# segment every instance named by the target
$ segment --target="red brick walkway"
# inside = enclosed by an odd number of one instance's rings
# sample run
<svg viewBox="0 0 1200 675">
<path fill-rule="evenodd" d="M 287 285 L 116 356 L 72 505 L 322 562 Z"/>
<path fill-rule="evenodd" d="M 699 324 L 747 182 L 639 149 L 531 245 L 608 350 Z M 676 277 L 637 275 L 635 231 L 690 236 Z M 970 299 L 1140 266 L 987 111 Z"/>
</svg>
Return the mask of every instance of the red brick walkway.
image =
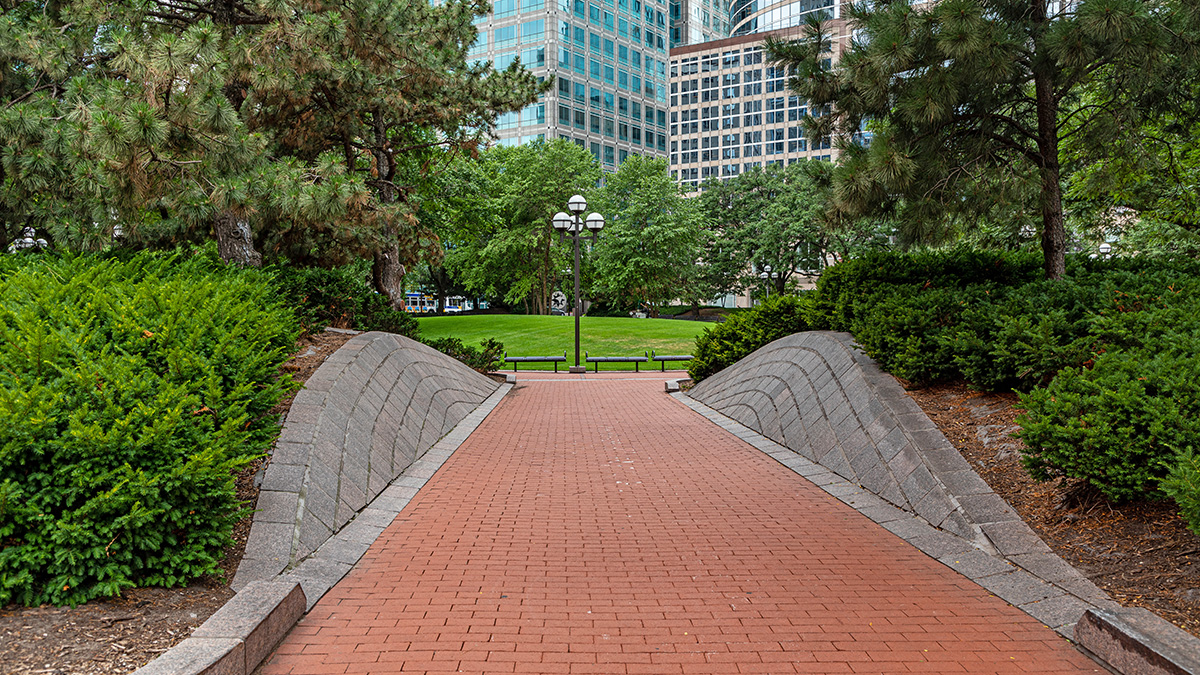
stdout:
<svg viewBox="0 0 1200 675">
<path fill-rule="evenodd" d="M 262 671 L 267 674 L 436 672 L 615 673 L 892 673 L 1099 672 L 1096 666 L 1055 633 L 909 545 L 664 394 L 660 380 L 624 380 L 599 378 L 530 382 L 515 388 L 408 506 L 348 576 L 325 596 L 292 632 Z"/>
</svg>

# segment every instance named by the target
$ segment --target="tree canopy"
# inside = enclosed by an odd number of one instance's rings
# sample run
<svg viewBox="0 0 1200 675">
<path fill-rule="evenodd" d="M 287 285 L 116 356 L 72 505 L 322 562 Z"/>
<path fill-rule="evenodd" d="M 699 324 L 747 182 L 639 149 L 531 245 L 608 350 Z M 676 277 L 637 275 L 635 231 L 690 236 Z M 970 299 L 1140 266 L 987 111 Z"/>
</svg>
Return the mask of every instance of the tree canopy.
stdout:
<svg viewBox="0 0 1200 675">
<path fill-rule="evenodd" d="M 376 288 L 398 301 L 400 276 L 423 252 L 437 250 L 437 239 L 414 215 L 433 149 L 471 151 L 491 131 L 496 115 L 531 104 L 547 87 L 518 65 L 498 73 L 489 64 L 469 65 L 465 57 L 477 34 L 471 22 L 490 8 L 484 0 L 448 0 L 436 7 L 423 0 L 273 0 L 256 4 L 234 0 L 61 0 L 6 3 L 0 22 L 0 136 L 6 144 L 0 159 L 0 212 L 6 238 L 30 226 L 60 245 L 92 250 L 114 243 L 149 247 L 216 237 L 223 258 L 244 265 L 257 265 L 264 255 L 327 266 L 362 257 L 373 259 Z"/>
<path fill-rule="evenodd" d="M 789 86 L 809 100 L 810 108 L 829 113 L 807 120 L 812 135 L 835 138 L 842 155 L 835 177 L 834 204 L 851 215 L 900 206 L 913 222 L 933 214 L 958 213 L 995 205 L 966 197 L 984 187 L 1008 191 L 996 202 L 1030 196 L 1023 206 L 1039 212 L 1045 275 L 1056 279 L 1065 273 L 1066 240 L 1063 219 L 1064 143 L 1071 142 L 1078 153 L 1071 161 L 1145 151 L 1141 120 L 1189 92 L 1187 76 L 1196 69 L 1198 7 L 1183 0 L 1082 0 L 1060 3 L 1036 0 L 949 0 L 916 7 L 908 0 L 882 0 L 846 8 L 852 38 L 835 68 L 827 65 L 832 46 L 829 22 L 813 20 L 803 41 L 769 40 L 767 48 L 775 62 L 790 67 Z M 870 143 L 862 143 L 864 130 L 874 134 Z"/>
<path fill-rule="evenodd" d="M 620 166 L 617 172 L 607 176 L 605 184 L 595 195 L 590 207 L 605 216 L 607 223 L 593 252 L 596 271 L 595 289 L 619 305 L 644 305 L 655 315 L 660 307 L 671 301 L 688 295 L 689 288 L 697 283 L 696 268 L 701 256 L 700 241 L 701 212 L 697 201 L 685 198 L 680 187 L 668 174 L 666 161 L 631 154 Z"/>
</svg>

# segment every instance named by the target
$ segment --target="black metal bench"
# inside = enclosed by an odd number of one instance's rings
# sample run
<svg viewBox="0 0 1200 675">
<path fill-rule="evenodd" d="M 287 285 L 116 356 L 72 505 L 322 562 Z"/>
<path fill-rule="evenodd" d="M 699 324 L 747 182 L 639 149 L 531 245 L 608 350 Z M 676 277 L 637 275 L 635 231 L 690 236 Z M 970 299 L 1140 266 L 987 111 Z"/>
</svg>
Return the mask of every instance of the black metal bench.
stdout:
<svg viewBox="0 0 1200 675">
<path fill-rule="evenodd" d="M 522 363 L 554 363 L 554 372 L 557 373 L 557 368 L 559 363 L 565 363 L 568 359 L 565 351 L 561 357 L 557 356 L 508 356 L 505 351 L 504 363 L 513 363 L 514 372 L 517 372 L 517 364 Z"/>
<path fill-rule="evenodd" d="M 585 350 L 585 362 L 595 364 L 594 371 L 598 373 L 599 363 L 634 363 L 635 367 L 635 372 L 639 372 L 639 364 L 649 361 L 647 356 L 629 356 L 591 357 Z"/>
<path fill-rule="evenodd" d="M 689 361 L 693 359 L 693 355 L 656 355 L 653 349 L 650 352 L 650 360 L 660 362 L 661 366 L 661 371 L 665 373 L 665 363 L 669 361 L 674 362 Z"/>
</svg>

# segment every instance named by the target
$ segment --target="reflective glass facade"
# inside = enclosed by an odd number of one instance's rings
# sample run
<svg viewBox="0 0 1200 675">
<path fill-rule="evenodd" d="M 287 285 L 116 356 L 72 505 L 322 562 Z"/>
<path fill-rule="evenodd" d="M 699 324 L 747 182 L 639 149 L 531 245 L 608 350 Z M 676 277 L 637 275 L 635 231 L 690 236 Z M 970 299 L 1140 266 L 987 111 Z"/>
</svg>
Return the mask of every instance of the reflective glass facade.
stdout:
<svg viewBox="0 0 1200 675">
<path fill-rule="evenodd" d="M 729 13 L 730 36 L 737 36 L 795 27 L 803 25 L 808 14 L 817 11 L 825 11 L 833 18 L 838 18 L 839 6 L 832 0 L 731 0 Z"/>
<path fill-rule="evenodd" d="M 538 138 L 567 138 L 592 152 L 608 171 L 630 154 L 667 157 L 667 52 L 669 40 L 668 7 L 666 0 L 496 0 L 491 14 L 475 22 L 480 35 L 469 53 L 472 61 L 490 60 L 500 70 L 518 59 L 538 77 L 556 79 L 555 87 L 534 104 L 521 111 L 500 116 L 497 130 L 498 144 L 522 144 Z"/>
</svg>

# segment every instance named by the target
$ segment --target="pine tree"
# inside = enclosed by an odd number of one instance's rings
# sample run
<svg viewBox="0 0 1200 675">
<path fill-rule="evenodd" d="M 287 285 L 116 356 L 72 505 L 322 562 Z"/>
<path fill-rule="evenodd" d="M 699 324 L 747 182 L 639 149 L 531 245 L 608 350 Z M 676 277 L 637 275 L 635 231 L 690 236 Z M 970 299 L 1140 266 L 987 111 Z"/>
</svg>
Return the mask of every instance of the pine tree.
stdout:
<svg viewBox="0 0 1200 675">
<path fill-rule="evenodd" d="M 547 88 L 517 64 L 505 72 L 467 63 L 466 55 L 477 34 L 471 21 L 489 8 L 483 0 L 449 0 L 436 7 L 424 0 L 353 0 L 337 3 L 314 0 L 193 0 L 9 2 L 0 18 L 0 137 L 3 141 L 0 207 L 6 235 L 32 225 L 69 248 L 98 249 L 118 239 L 126 245 L 155 246 L 214 237 L 224 259 L 243 265 L 259 265 L 263 256 L 331 266 L 359 256 L 374 259 L 376 288 L 397 302 L 403 267 L 437 246 L 436 236 L 417 222 L 415 200 L 437 148 L 470 152 L 492 130 L 496 115 L 531 104 Z"/>
<path fill-rule="evenodd" d="M 963 196 L 989 184 L 1009 191 L 993 199 L 1021 197 L 1022 185 L 1032 183 L 1032 207 L 1039 210 L 1045 276 L 1060 279 L 1065 271 L 1066 240 L 1062 204 L 1064 161 L 1087 162 L 1088 156 L 1064 157 L 1063 141 L 1080 142 L 1083 155 L 1101 156 L 1114 151 L 1138 152 L 1145 146 L 1129 140 L 1141 127 L 1139 121 L 1185 85 L 1180 76 L 1194 70 L 1197 53 L 1197 6 L 1188 0 L 1082 0 L 1059 3 L 1046 0 L 948 0 L 916 7 L 908 0 L 883 0 L 844 6 L 852 37 L 837 66 L 830 69 L 831 36 L 829 22 L 811 21 L 805 39 L 789 43 L 771 39 L 767 46 L 774 60 L 791 68 L 789 87 L 808 99 L 810 108 L 830 114 L 808 119 L 811 134 L 835 138 L 842 154 L 835 180 L 835 202 L 844 211 L 861 214 L 899 201 L 915 216 L 973 208 Z M 859 142 L 864 129 L 874 133 L 870 143 Z"/>
</svg>

